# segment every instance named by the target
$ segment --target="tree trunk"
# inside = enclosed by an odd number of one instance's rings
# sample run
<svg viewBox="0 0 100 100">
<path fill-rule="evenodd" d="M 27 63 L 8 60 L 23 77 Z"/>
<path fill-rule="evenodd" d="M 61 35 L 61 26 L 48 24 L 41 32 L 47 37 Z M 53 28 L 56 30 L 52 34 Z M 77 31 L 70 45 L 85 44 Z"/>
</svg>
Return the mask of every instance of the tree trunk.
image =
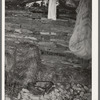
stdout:
<svg viewBox="0 0 100 100">
<path fill-rule="evenodd" d="M 48 19 L 56 20 L 56 0 L 49 0 L 48 13 Z"/>
<path fill-rule="evenodd" d="M 69 47 L 72 52 L 79 57 L 85 59 L 91 59 L 91 50 L 92 52 L 91 48 L 92 50 L 91 43 L 91 37 L 92 31 L 91 33 L 92 29 L 91 31 L 92 23 L 92 0 L 80 0 L 79 7 L 78 5 L 77 12 L 77 17 L 75 27 L 71 38 L 69 42 Z"/>
</svg>

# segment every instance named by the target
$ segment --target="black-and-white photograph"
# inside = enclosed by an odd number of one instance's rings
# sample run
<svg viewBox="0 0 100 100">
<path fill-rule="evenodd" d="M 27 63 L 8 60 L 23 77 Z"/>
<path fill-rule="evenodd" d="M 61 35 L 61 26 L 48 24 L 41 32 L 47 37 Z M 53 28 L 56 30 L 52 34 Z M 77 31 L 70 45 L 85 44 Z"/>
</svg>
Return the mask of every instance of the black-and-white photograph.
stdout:
<svg viewBox="0 0 100 100">
<path fill-rule="evenodd" d="M 92 100 L 92 0 L 5 0 L 5 100 Z"/>
</svg>

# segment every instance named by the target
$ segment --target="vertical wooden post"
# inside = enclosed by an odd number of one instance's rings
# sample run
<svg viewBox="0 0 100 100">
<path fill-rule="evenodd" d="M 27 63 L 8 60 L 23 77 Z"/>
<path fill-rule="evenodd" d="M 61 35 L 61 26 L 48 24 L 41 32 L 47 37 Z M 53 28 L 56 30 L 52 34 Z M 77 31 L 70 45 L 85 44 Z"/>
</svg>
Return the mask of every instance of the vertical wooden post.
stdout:
<svg viewBox="0 0 100 100">
<path fill-rule="evenodd" d="M 48 13 L 48 19 L 56 20 L 56 1 L 58 0 L 49 0 Z"/>
</svg>

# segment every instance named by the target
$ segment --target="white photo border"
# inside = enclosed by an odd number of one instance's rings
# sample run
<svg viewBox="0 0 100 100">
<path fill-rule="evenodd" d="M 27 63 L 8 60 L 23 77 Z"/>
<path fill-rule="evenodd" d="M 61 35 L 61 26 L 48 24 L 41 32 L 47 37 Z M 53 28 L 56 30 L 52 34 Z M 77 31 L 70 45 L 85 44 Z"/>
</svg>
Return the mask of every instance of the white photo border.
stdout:
<svg viewBox="0 0 100 100">
<path fill-rule="evenodd" d="M 92 100 L 98 100 L 98 0 L 92 0 Z"/>
<path fill-rule="evenodd" d="M 99 0 L 92 0 L 92 100 L 99 100 L 98 97 L 98 20 L 99 22 L 98 17 L 98 5 L 99 1 L 98 3 Z M 2 36 L 1 34 L 2 38 L 1 36 L 2 44 L 1 42 L 2 48 L 1 52 L 2 56 L 1 58 L 2 62 L 1 62 L 2 64 L 1 68 L 2 70 L 2 81 L 1 79 L 2 83 L 2 87 L 1 85 L 2 93 L 1 92 L 2 96 L 2 100 L 5 100 L 5 0 L 2 0 Z"/>
</svg>

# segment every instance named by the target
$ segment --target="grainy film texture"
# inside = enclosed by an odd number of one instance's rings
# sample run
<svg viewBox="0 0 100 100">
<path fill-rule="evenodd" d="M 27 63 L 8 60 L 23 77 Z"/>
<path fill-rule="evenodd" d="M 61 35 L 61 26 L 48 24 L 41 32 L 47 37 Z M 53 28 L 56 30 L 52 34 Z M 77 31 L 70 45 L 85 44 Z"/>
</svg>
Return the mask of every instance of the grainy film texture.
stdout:
<svg viewBox="0 0 100 100">
<path fill-rule="evenodd" d="M 5 0 L 5 100 L 91 100 L 92 88 L 91 90 L 92 84 L 91 80 L 92 78 L 92 50 L 92 39 L 91 41 L 92 35 L 92 0 Z"/>
</svg>

